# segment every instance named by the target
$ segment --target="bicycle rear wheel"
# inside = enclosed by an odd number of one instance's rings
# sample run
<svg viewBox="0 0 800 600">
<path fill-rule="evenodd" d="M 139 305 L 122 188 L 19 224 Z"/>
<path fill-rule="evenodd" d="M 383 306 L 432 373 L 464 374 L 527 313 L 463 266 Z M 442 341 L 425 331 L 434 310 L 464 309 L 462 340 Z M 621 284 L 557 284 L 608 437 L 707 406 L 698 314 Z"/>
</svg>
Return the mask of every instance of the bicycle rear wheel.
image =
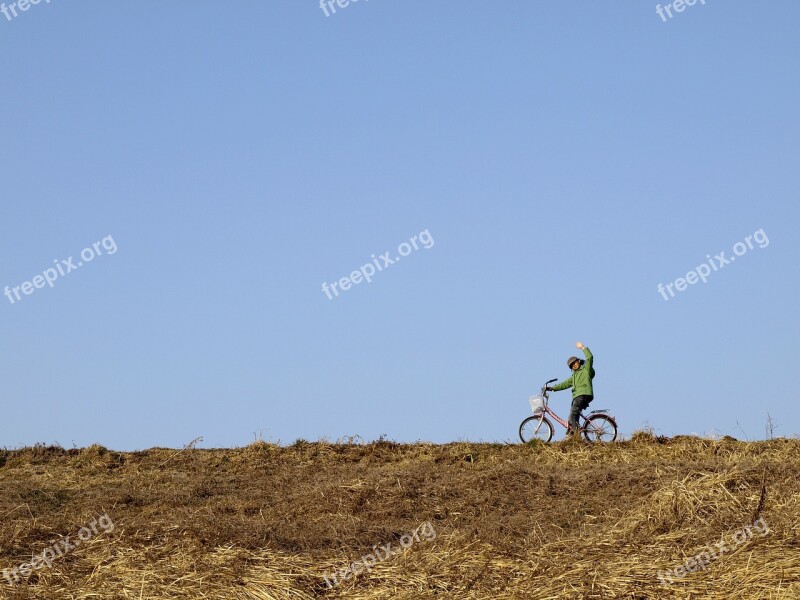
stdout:
<svg viewBox="0 0 800 600">
<path fill-rule="evenodd" d="M 583 428 L 583 433 L 586 440 L 590 442 L 612 442 L 616 439 L 617 433 L 617 426 L 614 420 L 611 416 L 603 414 L 595 414 L 587 419 Z"/>
<path fill-rule="evenodd" d="M 537 416 L 534 415 L 525 419 L 521 424 L 519 430 L 519 435 L 522 442 L 527 443 L 535 439 L 545 442 L 549 442 L 552 438 L 553 434 L 553 427 L 549 420 L 545 417 Z"/>
</svg>

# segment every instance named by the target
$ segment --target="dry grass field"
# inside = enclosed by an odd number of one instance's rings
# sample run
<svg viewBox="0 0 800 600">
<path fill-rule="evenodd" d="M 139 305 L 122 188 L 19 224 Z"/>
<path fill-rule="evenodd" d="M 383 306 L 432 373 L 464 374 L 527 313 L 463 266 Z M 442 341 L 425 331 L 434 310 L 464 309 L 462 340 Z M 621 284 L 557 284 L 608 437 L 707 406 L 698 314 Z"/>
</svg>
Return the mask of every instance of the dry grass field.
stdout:
<svg viewBox="0 0 800 600">
<path fill-rule="evenodd" d="M 156 449 L 122 454 L 96 446 L 84 449 L 36 447 L 0 452 L 0 570 L 0 596 L 6 598 L 103 599 L 272 599 L 581 598 L 800 599 L 800 440 L 784 439 L 745 443 L 728 438 L 717 441 L 686 437 L 668 439 L 640 433 L 629 441 L 605 445 L 398 444 L 383 441 L 367 444 L 297 443 L 287 448 L 260 442 L 241 449 Z M 21 574 L 19 567 L 48 550 L 48 562 Z M 98 515 L 106 515 L 113 527 L 96 527 Z M 72 548 L 80 533 L 86 539 Z"/>
</svg>

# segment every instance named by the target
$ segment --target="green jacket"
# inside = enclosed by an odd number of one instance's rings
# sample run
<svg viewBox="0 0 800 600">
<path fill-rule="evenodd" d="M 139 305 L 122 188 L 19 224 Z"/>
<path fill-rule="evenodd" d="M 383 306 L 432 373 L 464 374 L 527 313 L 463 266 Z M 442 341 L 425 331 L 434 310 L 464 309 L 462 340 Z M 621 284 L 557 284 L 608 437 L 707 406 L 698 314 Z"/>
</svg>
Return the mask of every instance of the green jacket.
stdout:
<svg viewBox="0 0 800 600">
<path fill-rule="evenodd" d="M 595 371 L 593 368 L 593 356 L 589 349 L 584 346 L 583 351 L 586 358 L 585 363 L 567 379 L 553 386 L 552 390 L 559 391 L 572 387 L 572 397 L 574 398 L 583 395 L 587 395 L 594 396 L 592 381 L 595 375 Z"/>
</svg>

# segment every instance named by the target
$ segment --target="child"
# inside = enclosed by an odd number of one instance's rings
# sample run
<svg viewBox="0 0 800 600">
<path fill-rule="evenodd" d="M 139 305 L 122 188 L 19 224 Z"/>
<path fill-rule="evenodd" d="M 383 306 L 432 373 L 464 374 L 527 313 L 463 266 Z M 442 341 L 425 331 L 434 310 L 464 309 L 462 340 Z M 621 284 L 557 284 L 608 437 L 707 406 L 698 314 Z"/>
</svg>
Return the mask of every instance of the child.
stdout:
<svg viewBox="0 0 800 600">
<path fill-rule="evenodd" d="M 580 427 L 578 421 L 578 417 L 582 411 L 586 409 L 593 398 L 593 387 L 592 380 L 596 374 L 593 368 L 593 356 L 589 349 L 580 342 L 576 342 L 576 347 L 582 350 L 586 358 L 585 362 L 572 355 L 567 361 L 568 367 L 574 372 L 569 378 L 548 389 L 550 391 L 560 391 L 571 387 L 573 399 L 569 416 L 569 432 L 575 440 L 580 440 Z"/>
</svg>

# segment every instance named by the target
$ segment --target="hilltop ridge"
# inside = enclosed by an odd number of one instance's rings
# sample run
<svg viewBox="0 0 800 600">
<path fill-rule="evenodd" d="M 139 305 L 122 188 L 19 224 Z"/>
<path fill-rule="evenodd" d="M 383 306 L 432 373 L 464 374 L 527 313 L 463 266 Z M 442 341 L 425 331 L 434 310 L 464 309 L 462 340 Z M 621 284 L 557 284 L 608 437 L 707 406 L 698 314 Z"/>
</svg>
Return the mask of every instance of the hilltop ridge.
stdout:
<svg viewBox="0 0 800 600">
<path fill-rule="evenodd" d="M 747 442 L 638 434 L 633 440 L 611 444 L 399 444 L 383 440 L 369 444 L 299 443 L 285 447 L 259 442 L 240 449 L 158 449 L 118 453 L 98 446 L 71 450 L 41 446 L 0 452 L 0 506 L 2 537 L 0 568 L 8 570 L 27 562 L 65 536 L 75 537 L 103 514 L 114 529 L 97 529 L 84 543 L 63 553 L 13 583 L 0 577 L 2 598 L 247 598 L 252 599 L 377 598 L 800 598 L 800 439 Z"/>
</svg>

